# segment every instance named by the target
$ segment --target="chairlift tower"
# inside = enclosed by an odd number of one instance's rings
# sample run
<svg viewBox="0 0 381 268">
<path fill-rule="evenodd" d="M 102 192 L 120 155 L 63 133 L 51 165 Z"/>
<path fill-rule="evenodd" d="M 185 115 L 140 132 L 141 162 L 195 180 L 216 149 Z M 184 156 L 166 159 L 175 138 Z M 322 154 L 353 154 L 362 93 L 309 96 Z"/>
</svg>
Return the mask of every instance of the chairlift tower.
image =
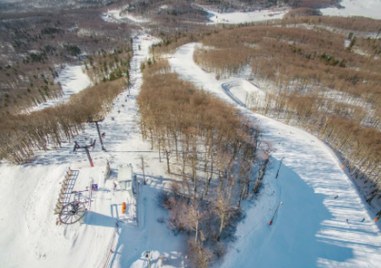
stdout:
<svg viewBox="0 0 381 268">
<path fill-rule="evenodd" d="M 89 149 L 90 148 L 94 148 L 96 140 L 95 139 L 90 141 L 92 142 L 88 145 L 80 146 L 77 141 L 73 142 L 75 143 L 73 150 L 73 152 L 75 152 L 79 149 L 84 149 L 87 155 L 91 167 L 94 167 L 93 161 L 90 154 Z"/>
<path fill-rule="evenodd" d="M 102 150 L 105 151 L 106 151 L 105 147 L 104 146 L 102 136 L 103 138 L 104 133 L 102 134 L 101 135 L 99 124 L 99 122 L 101 122 L 105 119 L 94 120 L 90 118 L 89 118 L 88 122 L 91 123 L 95 123 L 97 130 L 98 135 Z"/>
</svg>

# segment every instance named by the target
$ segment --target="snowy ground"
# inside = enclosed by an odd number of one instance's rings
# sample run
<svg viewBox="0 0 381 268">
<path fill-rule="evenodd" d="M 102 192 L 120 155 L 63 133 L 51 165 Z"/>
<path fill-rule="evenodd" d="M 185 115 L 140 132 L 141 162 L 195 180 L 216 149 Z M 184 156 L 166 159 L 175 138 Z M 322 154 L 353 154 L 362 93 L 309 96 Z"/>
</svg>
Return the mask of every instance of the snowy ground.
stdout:
<svg viewBox="0 0 381 268">
<path fill-rule="evenodd" d="M 238 12 L 220 13 L 209 9 L 205 7 L 201 6 L 209 15 L 209 19 L 212 24 L 220 24 L 218 23 L 227 24 L 234 24 L 247 23 L 263 21 L 277 19 L 282 19 L 284 15 L 288 12 L 288 9 L 283 8 L 259 10 L 250 12 Z"/>
<path fill-rule="evenodd" d="M 210 14 L 209 20 L 213 24 L 235 24 L 246 23 L 270 20 L 275 19 L 282 19 L 284 15 L 288 12 L 288 9 L 283 8 L 273 9 L 267 9 L 250 12 L 240 12 L 220 13 L 212 10 L 205 7 L 201 6 L 204 10 Z M 381 0 L 342 0 L 340 4 L 343 8 L 327 8 L 321 9 L 322 15 L 333 16 L 362 16 L 371 18 L 376 19 L 381 19 Z"/>
<path fill-rule="evenodd" d="M 62 69 L 58 71 L 58 77 L 55 82 L 60 83 L 62 90 L 62 96 L 58 98 L 52 99 L 38 105 L 30 108 L 23 112 L 31 112 L 41 110 L 45 108 L 54 106 L 58 104 L 61 104 L 65 102 L 69 99 L 71 95 L 75 94 L 88 87 L 92 84 L 88 76 L 83 71 L 84 66 L 78 65 L 65 65 Z"/>
<path fill-rule="evenodd" d="M 121 9 L 117 9 L 109 10 L 106 12 L 102 14 L 102 19 L 107 22 L 118 23 L 124 22 L 128 21 L 138 23 L 146 23 L 150 21 L 148 18 L 145 18 L 133 15 L 132 14 L 128 12 L 124 12 L 122 13 L 123 8 Z"/>
<path fill-rule="evenodd" d="M 151 151 L 150 145 L 142 140 L 139 131 L 139 116 L 136 104 L 136 97 L 142 82 L 140 65 L 148 55 L 148 48 L 156 39 L 141 33 L 134 40 L 134 56 L 131 63 L 131 89 L 122 93 L 115 101 L 113 109 L 101 124 L 101 130 L 106 132 L 105 145 L 107 152 L 103 152 L 98 144 L 91 153 L 96 167 L 90 169 L 84 152 L 72 153 L 73 143 L 68 143 L 58 150 L 39 153 L 32 163 L 20 166 L 1 163 L 0 168 L 0 225 L 0 253 L 1 267 L 181 267 L 185 266 L 184 237 L 174 235 L 161 220 L 166 217 L 166 212 L 157 206 L 157 193 L 172 181 L 164 174 L 165 167 L 159 163 L 157 152 Z M 381 235 L 349 178 L 345 175 L 337 158 L 322 142 L 307 133 L 253 113 L 243 107 L 248 94 L 261 94 L 259 90 L 246 81 L 231 79 L 217 81 L 214 74 L 207 74 L 195 64 L 192 57 L 195 44 L 188 44 L 180 48 L 170 61 L 173 68 L 184 78 L 213 93 L 236 106 L 248 117 L 260 124 L 264 133 L 264 139 L 272 143 L 274 150 L 263 190 L 257 200 L 247 203 L 247 218 L 238 226 L 236 242 L 230 245 L 229 251 L 219 267 L 377 267 L 381 260 Z M 77 185 L 78 190 L 84 189 L 91 181 L 97 182 L 100 190 L 94 195 L 90 210 L 82 222 L 70 226 L 56 225 L 57 217 L 53 212 L 65 172 L 69 166 L 80 169 L 81 178 Z M 120 208 L 121 202 L 131 200 L 122 190 L 114 191 L 112 182 L 116 177 L 119 166 L 131 163 L 136 173 L 141 174 L 141 155 L 146 163 L 147 185 L 139 185 L 137 199 L 138 206 L 127 215 L 135 215 L 136 221 L 115 224 L 121 219 Z M 85 144 L 91 138 L 97 138 L 95 127 L 89 125 L 76 139 Z M 110 160 L 112 172 L 109 180 L 104 179 L 104 167 L 106 160 Z M 283 202 L 272 226 L 267 225 L 279 202 Z M 122 21 L 117 11 L 103 17 Z M 242 14 L 234 14 L 234 22 L 239 22 L 238 18 Z M 275 179 L 277 167 L 281 167 L 278 178 Z"/>
<path fill-rule="evenodd" d="M 73 153 L 73 142 L 67 143 L 60 149 L 39 153 L 31 163 L 19 166 L 4 163 L 0 165 L 0 201 L 3 205 L 0 208 L 0 248 L 1 267 L 43 267 L 149 267 L 160 267 L 184 267 L 184 243 L 182 235 L 175 236 L 161 220 L 166 217 L 166 211 L 158 207 L 157 195 L 162 188 L 168 186 L 171 180 L 165 177 L 165 167 L 159 163 L 157 152 L 151 151 L 150 144 L 142 141 L 139 128 L 139 115 L 137 110 L 136 99 L 142 80 L 139 66 L 147 58 L 149 46 L 157 40 L 145 34 L 139 34 L 134 40 L 134 54 L 131 64 L 131 77 L 132 87 L 118 96 L 110 113 L 100 125 L 102 131 L 106 132 L 104 144 L 108 152 L 103 152 L 98 144 L 90 152 L 95 164 L 95 168 L 90 168 L 85 153 L 81 151 Z M 71 225 L 56 225 L 58 215 L 54 215 L 54 210 L 65 172 L 69 166 L 80 171 L 74 190 L 85 190 L 91 181 L 98 184 L 99 191 L 94 193 L 90 210 L 81 222 Z M 113 190 L 113 181 L 117 176 L 119 166 L 131 163 L 134 171 L 141 177 L 141 155 L 146 162 L 145 171 L 147 178 L 147 185 L 139 185 L 137 199 L 138 207 L 134 209 L 134 200 L 123 190 Z M 81 145 L 90 142 L 90 138 L 97 138 L 95 126 L 90 124 L 76 139 Z M 112 173 L 110 179 L 105 179 L 104 173 L 106 160 L 110 161 Z M 121 215 L 121 202 L 127 202 L 127 215 Z M 126 223 L 118 221 L 126 219 Z"/>
<path fill-rule="evenodd" d="M 221 84 L 222 88 L 228 96 L 238 104 L 249 108 L 254 106 L 258 107 L 259 104 L 264 103 L 265 92 L 260 89 L 255 85 L 244 79 L 240 78 L 232 78 L 227 81 Z"/>
<path fill-rule="evenodd" d="M 271 143 L 274 150 L 271 161 L 271 169 L 266 175 L 264 188 L 257 200 L 247 204 L 247 217 L 238 227 L 237 234 L 238 240 L 231 245 L 227 255 L 218 267 L 377 267 L 381 261 L 381 234 L 352 182 L 341 168 L 341 164 L 332 151 L 322 142 L 313 136 L 301 130 L 253 113 L 242 106 L 242 97 L 251 87 L 249 83 L 240 82 L 228 95 L 223 85 L 228 82 L 232 85 L 232 81 L 217 81 L 214 74 L 207 73 L 194 63 L 193 54 L 196 44 L 192 43 L 181 46 L 170 60 L 171 66 L 181 77 L 194 83 L 200 87 L 233 104 L 246 116 L 260 125 L 263 132 L 263 139 Z M 282 202 L 272 227 L 267 224 L 281 201 Z M 275 178 L 278 166 L 281 166 L 278 178 Z"/>
<path fill-rule="evenodd" d="M 343 8 L 329 8 L 321 9 L 322 15 L 337 16 L 362 16 L 371 18 L 376 19 L 381 19 L 381 0 L 342 0 L 340 4 Z"/>
</svg>

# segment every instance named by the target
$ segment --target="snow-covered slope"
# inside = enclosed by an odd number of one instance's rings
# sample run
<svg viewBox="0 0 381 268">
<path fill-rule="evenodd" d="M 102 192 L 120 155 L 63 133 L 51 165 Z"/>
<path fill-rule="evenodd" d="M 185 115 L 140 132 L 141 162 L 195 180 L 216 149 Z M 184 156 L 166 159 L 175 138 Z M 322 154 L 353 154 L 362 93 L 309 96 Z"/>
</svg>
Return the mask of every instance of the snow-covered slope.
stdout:
<svg viewBox="0 0 381 268">
<path fill-rule="evenodd" d="M 212 24 L 234 24 L 247 23 L 263 21 L 275 19 L 281 19 L 289 10 L 284 8 L 278 9 L 268 9 L 260 10 L 249 12 L 235 12 L 223 13 L 217 12 L 202 6 L 200 7 L 209 14 L 209 19 Z"/>
<path fill-rule="evenodd" d="M 134 54 L 131 64 L 131 77 L 132 87 L 118 96 L 110 113 L 100 125 L 105 135 L 104 142 L 107 152 L 103 152 L 98 144 L 90 152 L 95 164 L 93 168 L 89 167 L 85 152 L 80 151 L 73 153 L 73 142 L 65 143 L 62 148 L 45 152 L 40 152 L 30 164 L 18 166 L 0 162 L 0 229 L 0 268 L 15 267 L 19 268 L 28 267 L 32 268 L 71 267 L 91 268 L 96 267 L 145 267 L 149 261 L 152 267 L 184 267 L 184 241 L 181 235 L 175 236 L 160 219 L 166 218 L 166 211 L 158 207 L 157 195 L 160 189 L 166 186 L 170 181 L 161 177 L 165 175 L 165 168 L 158 160 L 158 154 L 150 149 L 150 144 L 142 140 L 139 127 L 139 117 L 136 100 L 142 81 L 140 69 L 141 64 L 147 57 L 150 45 L 158 40 L 141 33 L 134 40 Z M 82 190 L 84 195 L 89 196 L 86 186 L 92 182 L 98 184 L 98 191 L 93 193 L 90 210 L 81 222 L 71 225 L 57 225 L 57 215 L 54 215 L 54 210 L 67 167 L 80 171 L 73 190 Z M 129 194 L 119 188 L 113 190 L 113 182 L 117 179 L 119 165 L 130 165 L 136 173 L 141 173 L 141 156 L 146 162 L 147 185 L 139 185 L 137 199 L 138 206 L 134 209 L 134 202 Z M 97 138 L 95 125 L 88 125 L 76 139 L 80 144 L 89 143 L 89 138 Z M 105 165 L 107 159 L 110 163 L 112 172 L 110 178 L 105 179 Z M 121 209 L 121 202 L 127 202 L 127 214 L 122 216 Z M 146 259 L 147 251 L 151 251 Z"/>
<path fill-rule="evenodd" d="M 115 9 L 106 11 L 108 12 L 103 13 L 101 17 L 104 21 L 114 23 L 130 22 L 141 23 L 146 23 L 150 21 L 148 18 L 141 17 L 135 16 L 130 13 L 126 11 L 123 12 L 123 8 L 119 9 Z"/>
<path fill-rule="evenodd" d="M 343 8 L 329 8 L 321 9 L 322 15 L 339 16 L 362 16 L 371 18 L 376 19 L 381 19 L 381 0 L 342 0 L 340 4 Z"/>
<path fill-rule="evenodd" d="M 61 104 L 69 100 L 70 96 L 77 93 L 91 85 L 91 81 L 87 74 L 83 70 L 84 66 L 78 65 L 66 65 L 58 71 L 58 76 L 55 82 L 60 83 L 62 91 L 62 96 L 58 98 L 48 100 L 48 101 L 39 104 L 22 112 L 31 112 L 40 110 L 60 104 Z"/>
<path fill-rule="evenodd" d="M 194 63 L 193 54 L 196 44 L 192 43 L 180 47 L 170 60 L 171 66 L 181 77 L 194 83 L 200 87 L 235 105 L 250 119 L 258 123 L 262 128 L 264 140 L 270 143 L 273 148 L 271 167 L 266 176 L 264 189 L 256 200 L 248 204 L 247 217 L 238 227 L 237 234 L 238 240 L 232 244 L 222 264 L 218 264 L 217 267 L 378 267 L 381 260 L 381 234 L 368 212 L 354 185 L 341 168 L 341 164 L 332 151 L 322 142 L 313 136 L 301 130 L 251 112 L 241 105 L 239 96 L 250 90 L 249 84 L 240 83 L 228 95 L 222 86 L 227 82 L 216 80 L 214 74 L 207 73 Z M 283 202 L 271 227 L 268 223 L 280 202 Z M 281 166 L 278 178 L 274 177 Z"/>
<path fill-rule="evenodd" d="M 140 65 L 147 58 L 149 45 L 157 40 L 141 33 L 134 40 L 134 56 L 131 63 L 131 89 L 122 93 L 115 101 L 113 109 L 101 124 L 101 130 L 106 132 L 105 145 L 107 152 L 103 152 L 98 145 L 91 152 L 96 168 L 89 169 L 84 152 L 72 153 L 72 143 L 66 143 L 59 150 L 39 153 L 35 160 L 26 165 L 18 166 L 0 162 L 0 229 L 0 267 L 149 267 L 185 267 L 184 237 L 173 235 L 162 221 L 167 212 L 157 207 L 157 193 L 170 182 L 165 176 L 165 168 L 159 163 L 157 153 L 151 150 L 150 145 L 141 139 L 136 98 L 142 82 Z M 249 118 L 262 126 L 265 140 L 271 143 L 274 150 L 271 161 L 272 166 L 265 179 L 265 186 L 258 199 L 252 203 L 247 203 L 247 218 L 238 226 L 236 242 L 232 244 L 222 263 L 215 265 L 221 267 L 377 267 L 381 260 L 381 243 L 380 232 L 376 227 L 352 183 L 344 173 L 337 158 L 322 142 L 307 133 L 253 113 L 241 106 L 249 93 L 261 94 L 260 90 L 246 81 L 232 79 L 217 81 L 214 74 L 205 73 L 193 61 L 194 44 L 189 44 L 180 48 L 171 60 L 172 67 L 183 77 L 235 105 Z M 65 172 L 69 166 L 80 170 L 83 185 L 91 181 L 98 182 L 99 190 L 93 197 L 92 208 L 82 222 L 70 226 L 56 225 L 56 217 L 53 212 Z M 135 171 L 140 173 L 141 155 L 146 163 L 147 185 L 139 185 L 138 205 L 135 210 L 136 224 L 120 223 L 121 218 L 115 212 L 120 210 L 120 202 L 129 200 L 123 191 L 113 191 L 113 183 L 119 166 L 131 164 Z M 95 126 L 88 126 L 76 139 L 82 143 L 88 142 L 90 138 L 97 138 Z M 113 171 L 110 180 L 104 180 L 102 171 L 107 159 Z M 282 203 L 272 226 L 267 225 L 281 201 Z M 278 178 L 275 180 L 277 167 L 281 167 Z"/>
<path fill-rule="evenodd" d="M 19 8 L 18 11 L 32 7 L 37 8 L 50 8 L 55 7 L 55 8 L 59 7 L 63 8 L 64 7 L 77 7 L 75 8 L 94 6 L 102 6 L 118 1 L 116 0 L 0 0 L 0 4 L 19 4 Z"/>
<path fill-rule="evenodd" d="M 223 13 L 217 12 L 202 6 L 199 7 L 203 8 L 209 15 L 209 19 L 212 24 L 235 24 L 246 23 L 270 20 L 275 19 L 282 19 L 284 15 L 289 11 L 285 8 L 279 8 L 267 9 L 250 12 L 235 12 Z M 343 0 L 340 2 L 341 8 L 336 8 L 336 7 L 320 9 L 323 15 L 334 16 L 360 16 L 367 17 L 375 19 L 381 19 L 381 0 Z"/>
</svg>

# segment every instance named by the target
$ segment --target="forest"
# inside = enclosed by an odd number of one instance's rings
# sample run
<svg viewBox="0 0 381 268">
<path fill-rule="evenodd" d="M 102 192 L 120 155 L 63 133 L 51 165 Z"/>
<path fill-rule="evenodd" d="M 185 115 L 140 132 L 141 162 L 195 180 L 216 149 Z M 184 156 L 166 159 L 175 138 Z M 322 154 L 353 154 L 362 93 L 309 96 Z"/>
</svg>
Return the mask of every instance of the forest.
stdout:
<svg viewBox="0 0 381 268">
<path fill-rule="evenodd" d="M 70 140 L 83 128 L 83 124 L 94 119 L 101 119 L 109 110 L 115 97 L 127 86 L 125 79 L 121 78 L 113 81 L 108 81 L 84 90 L 71 98 L 68 103 L 27 114 L 8 115 L 0 120 L 0 158 L 4 158 L 16 163 L 22 163 L 31 160 L 37 150 L 45 150 L 60 147 L 62 142 Z"/>
<path fill-rule="evenodd" d="M 240 74 L 246 67 L 251 70 L 249 79 L 260 86 L 266 95 L 262 100 L 259 96 L 251 95 L 249 107 L 255 111 L 291 124 L 299 126 L 313 133 L 329 144 L 341 155 L 345 166 L 349 168 L 352 175 L 365 183 L 370 182 L 373 186 L 367 197 L 368 202 L 381 197 L 381 169 L 381 112 L 380 108 L 381 98 L 381 75 L 379 71 L 381 64 L 381 41 L 378 37 L 381 32 L 379 21 L 365 18 L 307 17 L 290 16 L 279 22 L 227 28 L 203 36 L 199 41 L 203 44 L 194 55 L 196 62 L 208 71 L 217 73 L 217 77 L 222 78 Z"/>
<path fill-rule="evenodd" d="M 23 163 L 31 160 L 37 150 L 45 150 L 61 146 L 62 142 L 70 140 L 82 129 L 85 123 L 93 119 L 102 119 L 109 110 L 115 97 L 129 85 L 129 64 L 132 54 L 130 34 L 130 27 L 125 24 L 116 25 L 104 23 L 99 15 L 99 10 L 71 10 L 57 11 L 53 9 L 20 13 L 3 13 L 0 18 L 0 38 L 4 44 L 0 48 L 0 115 L 0 159 L 6 159 L 16 163 Z M 67 103 L 54 107 L 30 113 L 24 112 L 30 107 L 62 95 L 62 90 L 57 78 L 63 64 L 75 65 L 82 64 L 93 85 L 71 98 Z M 119 35 L 122 29 L 127 35 Z"/>
<path fill-rule="evenodd" d="M 59 97 L 62 93 L 61 88 L 56 81 L 61 64 L 77 64 L 84 61 L 88 56 L 93 57 L 101 56 L 105 59 L 105 55 L 125 53 L 125 51 L 130 51 L 130 27 L 125 24 L 118 25 L 106 24 L 99 15 L 99 10 L 70 10 L 58 11 L 54 10 L 32 11 L 24 13 L 0 13 L 0 39 L 2 43 L 0 50 L 0 115 L 16 114 L 21 110 L 40 103 L 52 98 Z M 115 58 L 112 63 L 108 60 L 110 66 L 102 66 L 102 68 L 113 68 Z M 124 31 L 127 35 L 120 35 L 120 31 Z M 102 75 L 99 80 L 104 79 Z M 121 58 L 126 58 L 122 54 Z"/>
<path fill-rule="evenodd" d="M 236 109 L 208 93 L 197 88 L 193 85 L 180 79 L 176 74 L 171 72 L 167 61 L 163 59 L 149 61 L 143 68 L 143 77 L 144 81 L 138 99 L 138 103 L 141 116 L 141 129 L 143 138 L 150 141 L 152 148 L 156 148 L 159 153 L 159 159 L 166 164 L 167 172 L 176 178 L 169 193 L 164 192 L 161 197 L 161 204 L 170 211 L 169 226 L 176 232 L 184 232 L 189 234 L 188 250 L 195 267 L 208 267 L 209 262 L 222 256 L 225 251 L 223 241 L 227 239 L 232 239 L 232 231 L 241 214 L 240 207 L 241 201 L 254 196 L 259 192 L 270 154 L 270 147 L 260 141 L 260 129 L 252 122 L 248 122 L 240 115 Z"/>
<path fill-rule="evenodd" d="M 13 215 L 2 222 L 8 227 L 19 221 L 22 228 L 11 228 L 2 236 L 5 258 L 17 252 L 10 260 L 14 261 L 21 254 L 34 265 L 78 263 L 88 266 L 101 263 L 105 266 L 147 266 L 200 267 L 252 265 L 254 259 L 285 261 L 284 254 L 289 254 L 287 262 L 320 264 L 361 263 L 377 256 L 378 230 L 373 222 L 380 218 L 379 207 L 368 208 L 363 199 L 372 205 L 381 199 L 381 21 L 357 17 L 348 18 L 322 17 L 319 8 L 340 6 L 340 0 L 132 0 L 61 1 L 56 7 L 27 8 L 46 0 L 34 0 L 18 13 L 19 4 L 0 4 L 0 29 L 0 156 L 4 198 L 15 206 L 3 207 L 3 215 Z M 63 188 L 75 205 L 89 193 L 87 216 L 71 227 L 54 224 L 52 202 Z M 74 66 L 90 78 L 91 84 L 62 104 L 32 112 L 34 106 L 62 97 L 61 70 Z M 273 20 L 275 15 L 269 15 L 264 22 L 236 25 L 212 24 L 212 12 L 250 11 L 268 8 L 283 13 L 290 9 L 282 20 Z M 103 120 L 101 137 L 106 137 L 107 149 L 91 151 L 96 168 L 88 168 L 88 162 L 72 153 L 73 142 L 85 140 L 96 132 L 87 125 Z M 59 172 L 73 169 L 90 183 L 80 179 L 76 189 L 69 190 L 68 183 Z M 119 180 L 127 163 L 133 179 L 132 190 L 127 190 L 126 181 Z M 245 83 L 236 95 L 225 88 L 232 81 Z M 203 70 L 194 68 L 192 58 L 178 47 L 189 43 L 186 53 L 194 51 L 193 59 Z M 98 165 L 107 165 L 109 171 L 105 177 Z M 243 102 L 238 98 L 256 86 Z M 308 134 L 285 125 L 281 122 L 304 129 Z M 91 253 L 87 249 L 95 242 L 99 245 Z M 25 208 L 23 213 L 13 213 L 17 207 Z M 26 240 L 30 246 L 17 250 Z M 351 182 L 359 183 L 360 194 Z M 57 239 L 54 244 L 49 239 L 52 235 Z M 373 220 L 373 209 L 379 211 Z M 292 249 L 285 253 L 283 245 Z M 30 179 L 24 179 L 31 169 Z M 9 241 L 9 233 L 16 238 Z M 202 80 L 202 87 L 195 84 Z"/>
</svg>

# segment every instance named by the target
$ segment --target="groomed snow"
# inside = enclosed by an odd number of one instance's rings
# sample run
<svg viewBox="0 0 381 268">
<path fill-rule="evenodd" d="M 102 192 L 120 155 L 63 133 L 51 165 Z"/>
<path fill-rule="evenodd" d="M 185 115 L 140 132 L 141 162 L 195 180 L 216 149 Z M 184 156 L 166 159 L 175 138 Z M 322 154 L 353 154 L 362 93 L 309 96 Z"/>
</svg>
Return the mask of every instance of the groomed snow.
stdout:
<svg viewBox="0 0 381 268">
<path fill-rule="evenodd" d="M 204 71 L 193 62 L 193 53 L 197 44 L 192 43 L 181 46 L 170 60 L 171 67 L 183 78 L 210 92 L 234 105 L 248 118 L 259 124 L 263 132 L 263 139 L 271 144 L 273 149 L 270 169 L 266 173 L 265 184 L 261 193 L 253 202 L 247 203 L 247 217 L 238 225 L 236 242 L 232 243 L 225 258 L 215 267 L 379 267 L 381 260 L 381 234 L 374 222 L 351 180 L 345 175 L 340 162 L 331 150 L 322 142 L 306 132 L 254 113 L 242 106 L 239 90 L 248 92 L 247 83 L 240 83 L 228 95 L 222 86 L 227 82 L 215 80 L 215 75 Z M 271 227 L 268 223 L 280 202 L 283 202 Z M 275 178 L 278 167 L 281 166 L 278 178 Z"/>
<path fill-rule="evenodd" d="M 222 84 L 221 85 L 222 88 L 228 96 L 238 104 L 249 108 L 253 106 L 255 102 L 256 103 L 262 103 L 265 97 L 265 93 L 261 90 L 255 85 L 244 79 L 238 78 L 234 78 L 236 79 L 230 80 L 230 79 Z"/>
<path fill-rule="evenodd" d="M 214 11 L 203 6 L 199 6 L 210 14 L 209 20 L 213 24 L 237 24 L 255 22 L 277 19 L 282 19 L 283 17 L 289 10 L 285 8 L 267 9 L 250 12 L 238 12 L 222 13 Z M 375 19 L 381 19 L 381 0 L 343 0 L 339 3 L 343 8 L 336 8 L 336 7 L 320 9 L 323 15 L 332 16 L 360 16 L 367 17 Z"/>
<path fill-rule="evenodd" d="M 223 13 L 217 12 L 201 6 L 209 15 L 209 19 L 212 24 L 236 24 L 256 22 L 263 21 L 278 19 L 282 19 L 284 15 L 288 12 L 288 9 L 282 8 L 270 9 L 266 9 L 249 12 L 235 12 Z"/>
<path fill-rule="evenodd" d="M 64 103 L 69 100 L 70 96 L 77 93 L 91 85 L 91 81 L 87 74 L 83 70 L 84 66 L 80 65 L 66 65 L 58 71 L 58 76 L 55 82 L 60 83 L 62 91 L 62 96 L 58 98 L 51 99 L 43 103 L 37 105 L 28 109 L 27 108 L 27 112 L 31 112 L 41 110 L 45 108 L 54 106 L 60 104 Z"/>
<path fill-rule="evenodd" d="M 367 17 L 375 19 L 381 19 L 381 0 L 341 0 L 340 5 L 344 8 L 329 8 L 321 9 L 322 15 L 333 16 L 360 16 Z"/>
<path fill-rule="evenodd" d="M 6 163 L 0 163 L 0 229 L 0 268 L 12 267 L 23 268 L 79 267 L 83 268 L 106 267 L 147 267 L 149 261 L 153 267 L 184 267 L 184 236 L 174 235 L 162 220 L 167 217 L 167 212 L 158 206 L 158 194 L 162 188 L 169 186 L 170 179 L 166 178 L 164 163 L 160 163 L 157 152 L 151 150 L 150 143 L 142 140 L 139 125 L 139 117 L 136 100 L 142 81 L 140 69 L 141 63 L 146 60 L 149 53 L 149 46 L 158 40 L 146 34 L 137 34 L 133 42 L 134 55 L 131 62 L 131 88 L 118 96 L 110 113 L 100 125 L 101 131 L 107 133 L 103 142 L 108 152 L 103 152 L 97 141 L 95 149 L 90 151 L 96 167 L 90 168 L 84 151 L 73 152 L 73 141 L 63 144 L 62 148 L 45 152 L 40 152 L 33 161 L 24 165 L 13 165 Z M 71 225 L 56 225 L 57 219 L 54 210 L 64 176 L 68 167 L 79 170 L 80 174 L 74 190 L 85 190 L 91 181 L 98 184 L 99 190 L 94 193 L 90 211 L 81 222 Z M 117 177 L 118 170 L 121 165 L 132 165 L 134 172 L 141 174 L 141 155 L 145 160 L 146 185 L 141 184 L 138 188 L 137 207 L 129 194 L 118 188 L 113 190 L 113 182 Z M 95 125 L 88 125 L 75 139 L 82 145 L 90 142 L 90 138 L 97 138 Z M 105 180 L 105 164 L 108 159 L 111 166 L 111 178 Z M 121 202 L 127 202 L 127 215 L 121 215 Z M 147 251 L 151 251 L 146 259 Z"/>
<path fill-rule="evenodd" d="M 150 144 L 142 140 L 139 130 L 139 117 L 136 100 L 142 81 L 140 65 L 147 57 L 150 45 L 157 40 L 145 34 L 139 34 L 134 40 L 134 54 L 131 64 L 131 89 L 122 93 L 115 101 L 113 109 L 101 124 L 101 129 L 106 132 L 105 145 L 107 152 L 103 152 L 98 144 L 91 152 L 96 168 L 90 170 L 84 152 L 72 153 L 73 143 L 66 143 L 58 150 L 40 153 L 30 164 L 18 166 L 0 162 L 0 229 L 0 253 L 1 267 L 85 267 L 185 267 L 184 239 L 181 235 L 175 236 L 162 221 L 167 215 L 165 211 L 157 206 L 157 195 L 162 187 L 169 187 L 170 179 L 165 177 L 165 167 L 159 163 L 157 152 L 151 150 Z M 274 149 L 269 170 L 265 179 L 265 185 L 257 200 L 246 204 L 247 217 L 237 228 L 237 241 L 231 244 L 226 257 L 217 267 L 376 267 L 381 261 L 381 241 L 380 234 L 352 183 L 341 169 L 340 163 L 332 152 L 320 141 L 307 133 L 253 113 L 243 107 L 248 92 L 261 96 L 260 90 L 249 85 L 248 81 L 225 80 L 217 81 L 214 74 L 205 73 L 193 61 L 194 44 L 188 44 L 180 48 L 171 60 L 172 67 L 183 77 L 238 107 L 246 116 L 260 124 L 264 133 L 263 138 L 271 143 Z M 65 171 L 70 166 L 81 169 L 82 178 L 94 178 L 102 189 L 93 197 L 92 210 L 81 223 L 70 226 L 56 225 L 56 217 L 53 212 Z M 120 217 L 113 214 L 120 206 L 121 200 L 127 200 L 122 191 L 113 191 L 112 181 L 104 181 L 101 176 L 106 160 L 110 161 L 114 179 L 119 166 L 131 163 L 135 172 L 140 173 L 141 155 L 146 163 L 147 185 L 140 185 L 136 210 L 130 213 L 136 214 L 137 224 L 115 224 Z M 216 22 L 229 23 L 240 23 L 277 18 L 284 15 L 267 11 L 262 14 L 214 14 Z M 119 9 L 104 14 L 103 19 L 112 22 L 130 21 L 141 22 L 146 20 L 128 15 L 121 17 Z M 82 142 L 97 137 L 95 126 L 88 126 L 76 139 Z M 275 209 L 282 200 L 279 212 L 271 227 L 267 224 Z M 223 90 L 222 83 L 232 83 L 235 87 L 229 87 L 230 94 Z M 278 179 L 273 178 L 282 158 L 283 162 Z"/>
<path fill-rule="evenodd" d="M 115 9 L 113 10 L 109 10 L 106 12 L 102 14 L 102 19 L 107 22 L 118 23 L 125 21 L 131 21 L 137 23 L 146 23 L 150 21 L 149 19 L 141 17 L 135 16 L 128 12 L 122 12 L 123 9 Z"/>
</svg>

